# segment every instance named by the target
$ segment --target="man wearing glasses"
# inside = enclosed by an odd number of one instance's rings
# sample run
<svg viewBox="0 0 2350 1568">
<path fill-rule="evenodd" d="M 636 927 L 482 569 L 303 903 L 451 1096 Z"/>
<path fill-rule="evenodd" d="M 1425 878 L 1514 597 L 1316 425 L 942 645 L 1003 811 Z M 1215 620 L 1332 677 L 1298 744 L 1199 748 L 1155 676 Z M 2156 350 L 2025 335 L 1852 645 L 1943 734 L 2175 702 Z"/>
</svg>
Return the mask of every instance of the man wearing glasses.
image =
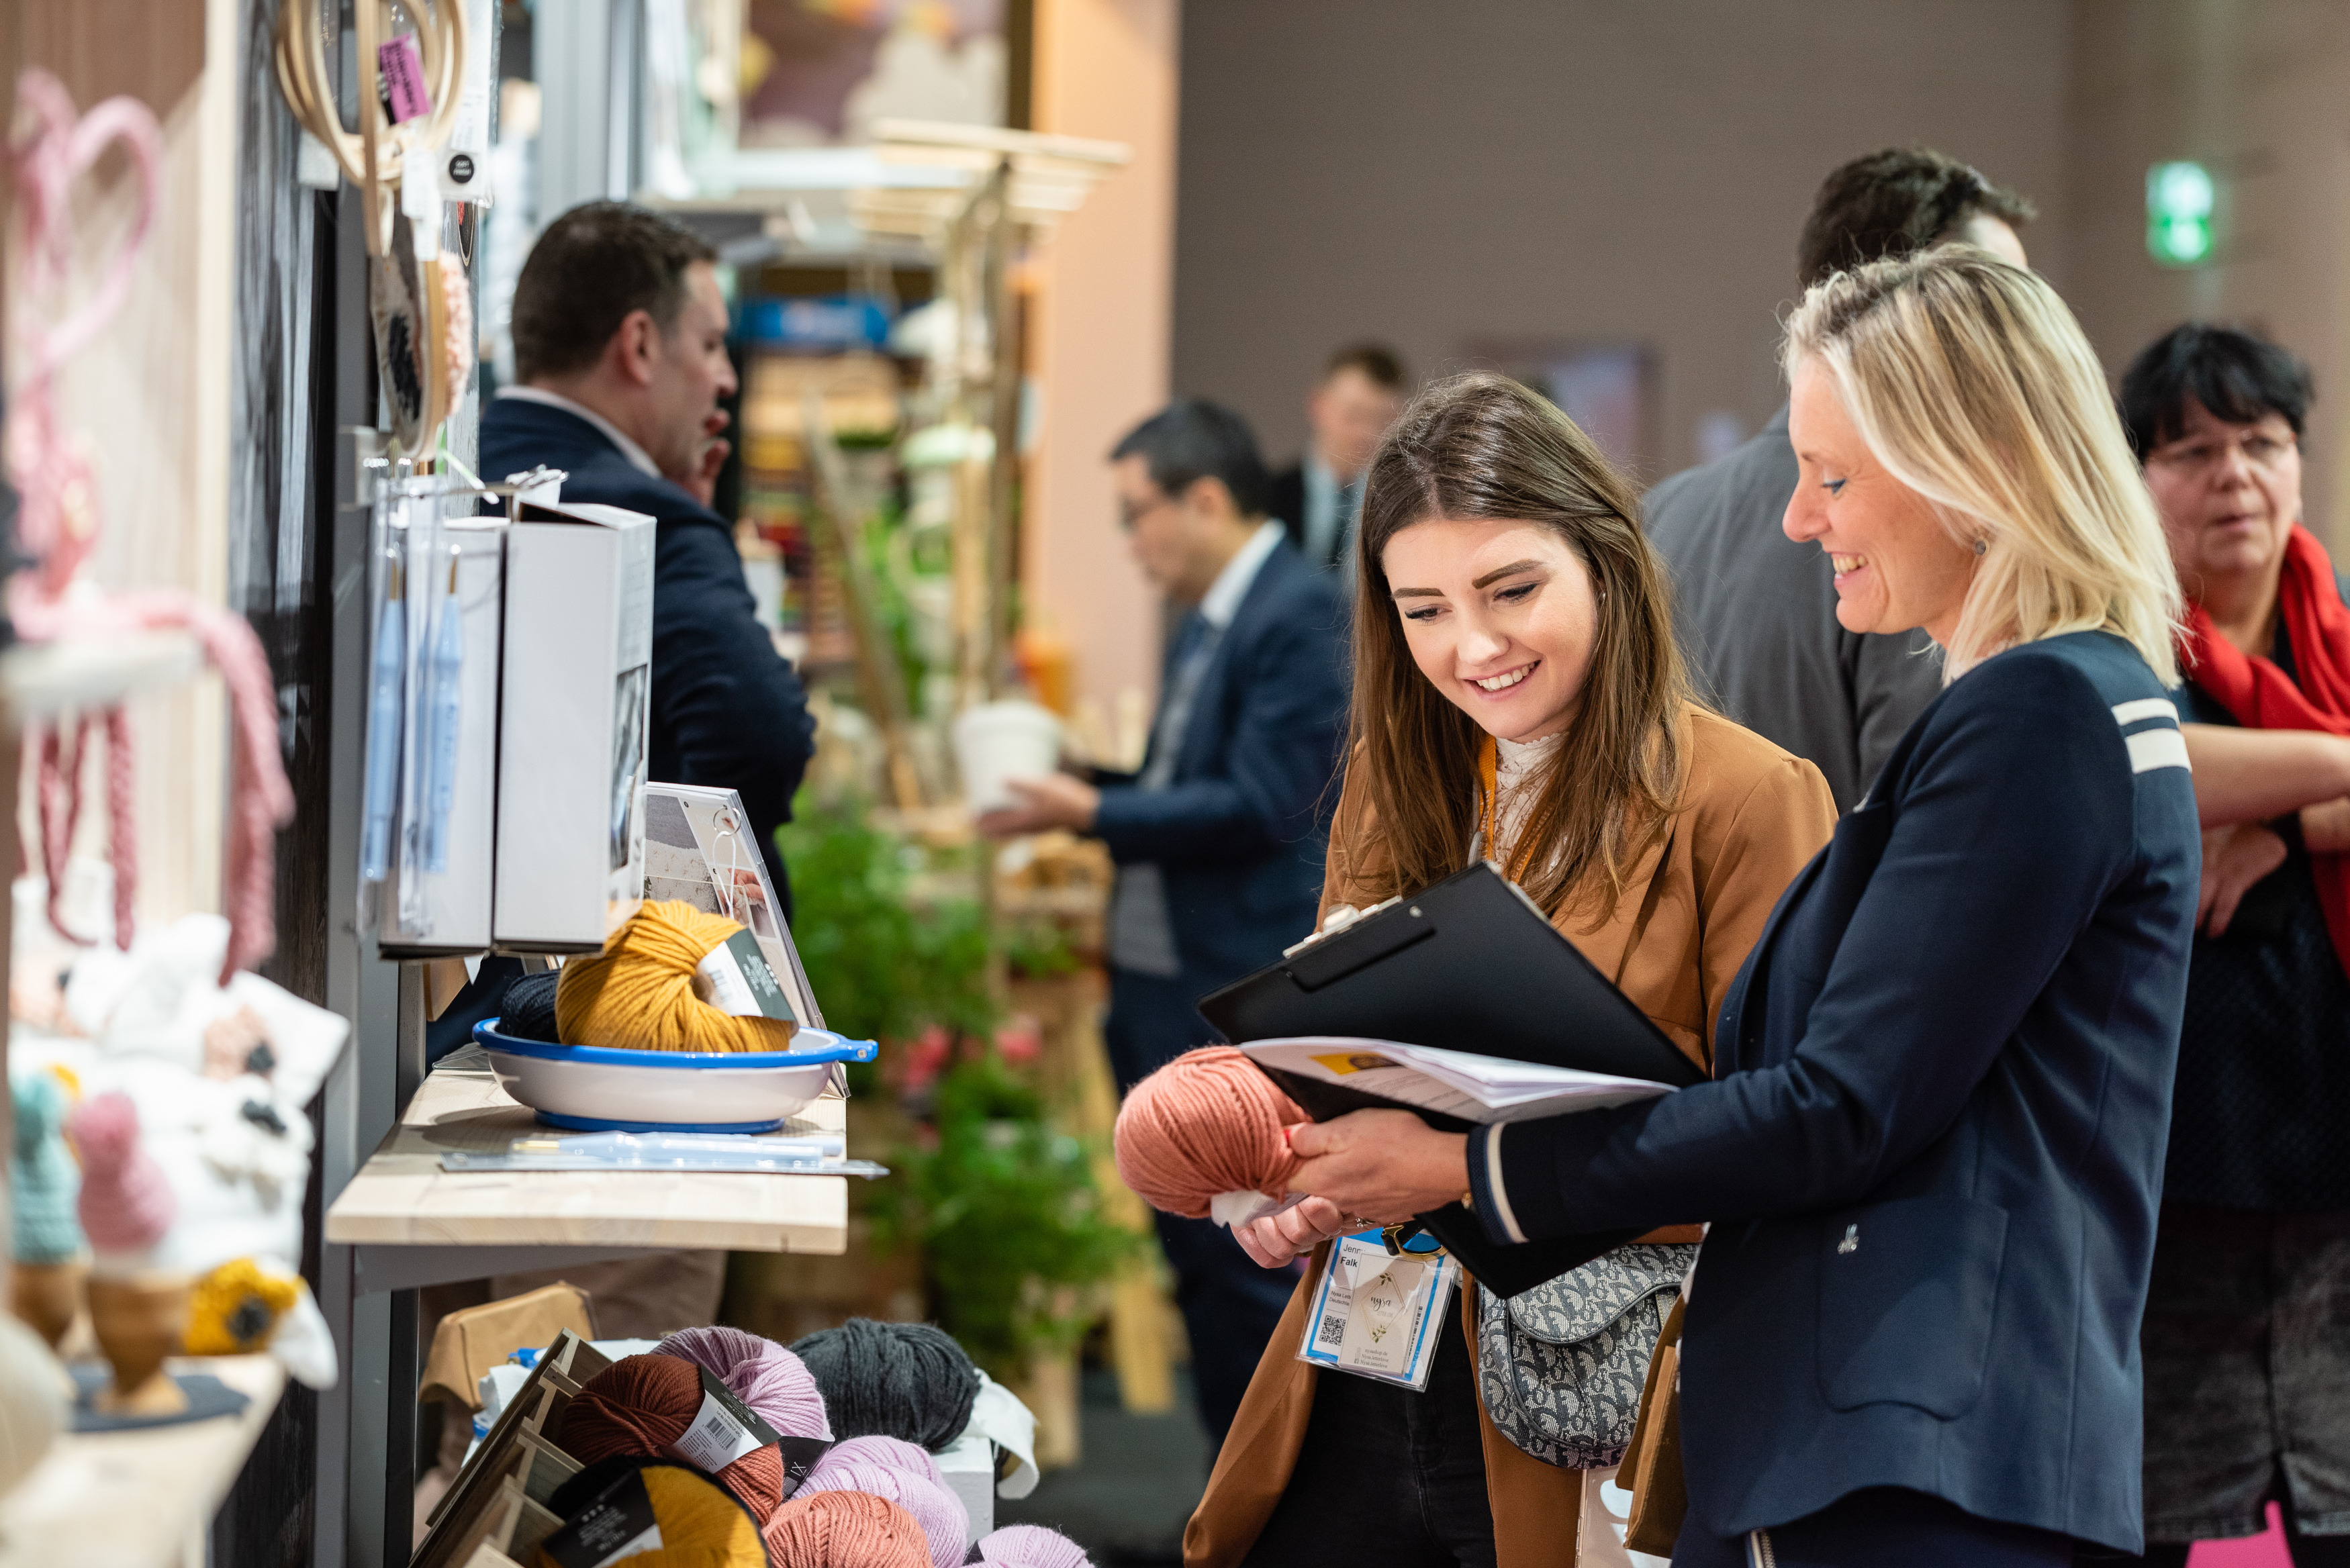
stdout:
<svg viewBox="0 0 2350 1568">
<path fill-rule="evenodd" d="M 1197 998 L 1273 961 L 1315 926 L 1326 840 L 1319 808 L 1336 771 L 1347 699 L 1341 607 L 1333 578 L 1314 569 L 1267 517 L 1270 479 L 1251 431 L 1236 413 L 1204 400 L 1180 400 L 1137 427 L 1110 454 L 1122 518 L 1136 562 L 1180 617 L 1164 661 L 1158 715 L 1140 773 L 1087 782 L 1065 774 L 1011 784 L 1024 804 L 979 819 L 991 837 L 1065 828 L 1102 838 L 1118 867 L 1107 937 L 1112 1002 L 1104 1033 L 1121 1093 L 1167 1060 L 1218 1037 L 1193 1007 Z M 1295 1282 L 1253 1264 L 1222 1226 L 1160 1214 L 1158 1229 L 1177 1277 L 1202 1419 L 1219 1446 Z"/>
</svg>

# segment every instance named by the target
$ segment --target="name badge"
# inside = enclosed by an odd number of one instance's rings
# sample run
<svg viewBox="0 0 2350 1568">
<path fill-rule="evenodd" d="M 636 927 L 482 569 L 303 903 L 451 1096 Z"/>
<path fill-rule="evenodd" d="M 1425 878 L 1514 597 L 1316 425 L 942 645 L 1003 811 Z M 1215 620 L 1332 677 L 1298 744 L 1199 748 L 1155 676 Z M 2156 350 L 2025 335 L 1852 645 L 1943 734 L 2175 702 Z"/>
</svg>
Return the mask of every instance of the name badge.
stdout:
<svg viewBox="0 0 2350 1568">
<path fill-rule="evenodd" d="M 1445 1314 L 1460 1279 L 1459 1264 L 1447 1253 L 1389 1253 L 1376 1230 L 1340 1239 L 1315 1292 L 1298 1358 L 1311 1365 L 1423 1391 L 1427 1384 Z"/>
</svg>

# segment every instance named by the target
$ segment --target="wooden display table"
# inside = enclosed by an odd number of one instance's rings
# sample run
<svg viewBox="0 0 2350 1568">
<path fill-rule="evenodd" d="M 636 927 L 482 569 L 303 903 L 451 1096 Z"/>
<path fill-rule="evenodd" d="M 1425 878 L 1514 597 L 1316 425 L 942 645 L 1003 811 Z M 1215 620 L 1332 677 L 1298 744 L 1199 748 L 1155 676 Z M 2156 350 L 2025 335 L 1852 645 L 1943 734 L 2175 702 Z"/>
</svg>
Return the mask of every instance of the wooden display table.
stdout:
<svg viewBox="0 0 2350 1568">
<path fill-rule="evenodd" d="M 446 1152 L 504 1153 L 517 1137 L 551 1136 L 531 1111 L 510 1099 L 488 1073 L 443 1069 L 428 1074 L 397 1124 L 329 1207 L 325 1219 L 325 1241 L 352 1247 L 359 1292 L 395 1290 L 661 1250 L 702 1249 L 838 1254 L 847 1246 L 847 1177 L 806 1175 L 617 1171 L 445 1171 L 439 1161 Z M 842 1132 L 847 1102 L 825 1097 L 786 1126 L 785 1133 Z"/>
<path fill-rule="evenodd" d="M 0 1500 L 0 1568 L 203 1568 L 211 1521 L 278 1401 L 285 1379 L 280 1365 L 267 1355 L 175 1359 L 174 1369 L 213 1376 L 249 1397 L 240 1415 L 134 1431 L 62 1435 L 34 1472 Z"/>
</svg>

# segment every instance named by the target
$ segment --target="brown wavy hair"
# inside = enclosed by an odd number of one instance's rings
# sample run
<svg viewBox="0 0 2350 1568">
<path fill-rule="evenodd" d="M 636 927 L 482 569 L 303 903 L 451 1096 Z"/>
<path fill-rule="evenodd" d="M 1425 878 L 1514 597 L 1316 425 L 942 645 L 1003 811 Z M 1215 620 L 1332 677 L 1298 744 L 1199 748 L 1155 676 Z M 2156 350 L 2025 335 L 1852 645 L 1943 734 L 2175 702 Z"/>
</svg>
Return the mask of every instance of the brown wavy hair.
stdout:
<svg viewBox="0 0 2350 1568">
<path fill-rule="evenodd" d="M 1353 643 L 1355 671 L 1348 752 L 1355 799 L 1376 813 L 1377 842 L 1367 846 L 1341 822 L 1333 843 L 1369 850 L 1345 868 L 1357 896 L 1377 898 L 1416 892 L 1463 867 L 1476 829 L 1477 760 L 1484 732 L 1421 674 L 1412 659 L 1382 564 L 1384 545 L 1400 531 L 1426 519 L 1524 521 L 1555 530 L 1577 554 L 1597 593 L 1597 631 L 1579 713 L 1550 763 L 1523 830 L 1554 850 L 1528 870 L 1526 890 L 1544 909 L 1557 912 L 1571 895 L 1592 900 L 1594 927 L 1608 919 L 1623 891 L 1625 870 L 1663 831 L 1679 800 L 1689 758 L 1684 712 L 1696 699 L 1671 628 L 1669 576 L 1643 535 L 1632 491 L 1587 436 L 1556 407 L 1513 379 L 1472 373 L 1433 383 L 1418 395 L 1385 439 L 1368 471 L 1358 536 Z"/>
</svg>

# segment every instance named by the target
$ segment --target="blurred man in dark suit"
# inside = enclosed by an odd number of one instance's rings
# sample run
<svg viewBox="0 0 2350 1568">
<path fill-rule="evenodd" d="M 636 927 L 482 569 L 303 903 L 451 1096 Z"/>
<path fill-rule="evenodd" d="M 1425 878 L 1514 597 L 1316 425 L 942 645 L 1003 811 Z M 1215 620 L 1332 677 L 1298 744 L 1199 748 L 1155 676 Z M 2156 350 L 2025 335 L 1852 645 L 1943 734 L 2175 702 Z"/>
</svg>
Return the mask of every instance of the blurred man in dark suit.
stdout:
<svg viewBox="0 0 2350 1568">
<path fill-rule="evenodd" d="M 1322 379 L 1305 402 L 1311 439 L 1300 461 L 1273 476 L 1269 512 L 1283 524 L 1288 541 L 1318 570 L 1346 572 L 1362 503 L 1362 480 L 1379 441 L 1399 413 L 1404 398 L 1405 374 L 1399 357 L 1382 344 L 1365 342 L 1344 348 L 1330 358 Z"/>
<path fill-rule="evenodd" d="M 1346 701 L 1337 584 L 1302 558 L 1267 515 L 1267 476 L 1252 433 L 1237 414 L 1211 403 L 1185 399 L 1138 426 L 1111 454 L 1123 523 L 1139 566 L 1183 613 L 1164 664 L 1157 721 L 1139 774 L 1088 783 L 1066 775 L 1011 784 L 1025 804 L 981 817 L 979 827 L 994 837 L 1060 827 L 1099 836 L 1118 866 L 1108 934 L 1111 1003 L 1104 1033 L 1121 1093 L 1160 1064 L 1218 1036 L 1194 1008 L 1197 998 L 1271 962 L 1315 929 L 1326 850 L 1317 809 L 1336 767 Z M 1158 1215 L 1190 1334 L 1201 1416 L 1220 1445 L 1295 1282 L 1255 1266 L 1220 1225 Z"/>
<path fill-rule="evenodd" d="M 1846 632 L 1836 621 L 1832 566 L 1818 548 L 1789 541 L 1780 527 L 1798 474 L 1783 406 L 1752 440 L 1711 463 L 1671 476 L 1651 491 L 1643 504 L 1646 530 L 1676 578 L 1676 629 L 1688 659 L 1727 716 L 1820 767 L 1842 812 L 1858 805 L 1890 750 L 1940 688 L 1942 667 L 1921 634 L 1887 636 Z M 2026 260 L 2016 231 L 2033 215 L 2033 204 L 1963 163 L 1927 149 L 1883 151 L 1840 166 L 1824 181 L 1799 241 L 1799 286 L 1805 289 L 1838 270 L 1951 240 L 1976 244 L 2021 266 Z"/>
</svg>

